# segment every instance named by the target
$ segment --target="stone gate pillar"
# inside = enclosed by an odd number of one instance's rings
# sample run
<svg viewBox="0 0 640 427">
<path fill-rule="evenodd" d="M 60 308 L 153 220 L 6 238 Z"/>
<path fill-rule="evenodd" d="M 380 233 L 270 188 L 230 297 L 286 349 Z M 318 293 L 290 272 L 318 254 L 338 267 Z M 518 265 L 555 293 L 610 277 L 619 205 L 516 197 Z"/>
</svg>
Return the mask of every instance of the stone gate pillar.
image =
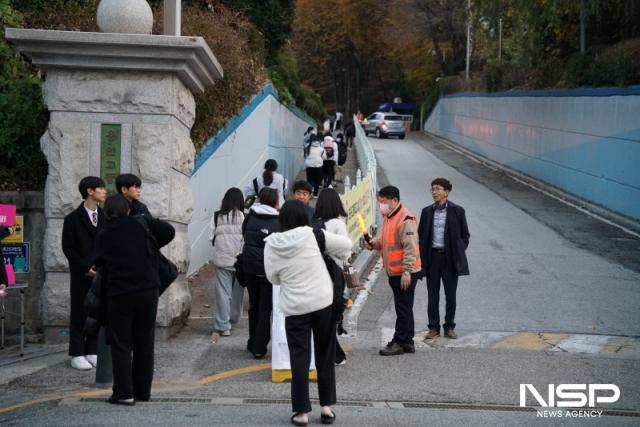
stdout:
<svg viewBox="0 0 640 427">
<path fill-rule="evenodd" d="M 92 33 L 21 29 L 6 29 L 6 38 L 12 42 L 38 66 L 45 70 L 44 99 L 51 116 L 48 128 L 41 139 L 41 147 L 48 161 L 49 169 L 45 191 L 45 214 L 47 223 L 45 238 L 44 262 L 46 275 L 41 298 L 41 312 L 46 342 L 66 342 L 69 316 L 69 284 L 68 263 L 61 249 L 62 219 L 81 202 L 77 187 L 79 180 L 86 175 L 102 176 L 111 185 L 117 173 L 132 172 L 142 179 L 142 201 L 147 204 L 152 215 L 169 221 L 176 229 L 176 238 L 163 252 L 177 264 L 182 274 L 160 300 L 157 321 L 161 337 L 168 337 L 172 329 L 181 325 L 190 312 L 191 296 L 184 274 L 188 268 L 190 246 L 187 234 L 187 226 L 191 219 L 192 207 L 191 191 L 188 183 L 194 164 L 194 148 L 190 139 L 190 130 L 195 120 L 195 104 L 193 93 L 200 93 L 222 75 L 222 69 L 204 40 L 199 37 L 180 37 L 137 34 Z"/>
</svg>

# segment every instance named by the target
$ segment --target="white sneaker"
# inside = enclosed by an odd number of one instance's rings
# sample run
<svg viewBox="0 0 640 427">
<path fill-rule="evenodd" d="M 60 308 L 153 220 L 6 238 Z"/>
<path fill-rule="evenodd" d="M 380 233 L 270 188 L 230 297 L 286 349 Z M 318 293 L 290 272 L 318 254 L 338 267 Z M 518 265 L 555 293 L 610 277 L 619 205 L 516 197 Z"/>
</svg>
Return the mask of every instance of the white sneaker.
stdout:
<svg viewBox="0 0 640 427">
<path fill-rule="evenodd" d="M 221 336 L 222 336 L 226 337 L 231 336 L 231 330 L 226 330 L 221 332 Z"/>
<path fill-rule="evenodd" d="M 71 362 L 71 367 L 78 370 L 90 370 L 94 367 L 89 362 L 84 356 L 78 356 L 76 357 L 72 357 Z"/>
<path fill-rule="evenodd" d="M 85 357 L 88 362 L 94 367 L 98 366 L 97 365 L 97 359 L 98 359 L 97 355 L 86 355 Z"/>
</svg>

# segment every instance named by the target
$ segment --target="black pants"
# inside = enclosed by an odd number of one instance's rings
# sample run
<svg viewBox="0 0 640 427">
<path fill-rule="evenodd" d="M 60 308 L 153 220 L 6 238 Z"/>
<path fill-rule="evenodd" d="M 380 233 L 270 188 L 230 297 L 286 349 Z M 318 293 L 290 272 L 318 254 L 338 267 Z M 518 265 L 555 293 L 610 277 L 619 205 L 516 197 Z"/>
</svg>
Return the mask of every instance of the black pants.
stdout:
<svg viewBox="0 0 640 427">
<path fill-rule="evenodd" d="M 428 300 L 428 329 L 440 329 L 440 323 L 439 305 L 440 291 L 440 283 L 441 279 L 444 288 L 446 300 L 445 309 L 444 329 L 455 329 L 456 296 L 458 277 L 453 271 L 451 266 L 447 262 L 445 253 L 439 252 L 431 250 L 431 263 L 428 268 L 427 280 Z"/>
<path fill-rule="evenodd" d="M 84 300 L 92 284 L 92 277 L 78 276 L 71 278 L 70 297 L 70 315 L 69 338 L 69 355 L 73 357 L 97 354 L 97 336 L 86 335 L 83 332 L 86 320 L 86 315 L 84 307 Z"/>
<path fill-rule="evenodd" d="M 323 178 L 323 172 L 322 167 L 312 168 L 307 166 L 306 171 L 307 181 L 312 185 L 313 189 L 313 195 L 316 196 L 318 195 L 319 189 L 322 184 Z"/>
<path fill-rule="evenodd" d="M 153 378 L 154 362 L 154 342 L 155 324 L 158 301 L 158 288 L 127 294 L 109 297 L 108 304 L 108 328 L 111 347 L 113 374 L 113 397 L 117 399 L 125 399 L 132 398 L 143 401 L 149 400 Z"/>
<path fill-rule="evenodd" d="M 292 412 L 311 412 L 311 406 L 309 398 L 309 372 L 311 357 L 311 332 L 313 336 L 315 361 L 318 377 L 317 381 L 320 405 L 328 406 L 336 404 L 335 362 L 335 355 L 336 335 L 334 314 L 331 305 L 323 309 L 303 315 L 289 316 L 285 318 L 285 326 L 289 350 L 292 375 L 291 390 Z"/>
<path fill-rule="evenodd" d="M 324 186 L 327 187 L 333 183 L 335 176 L 335 161 L 331 160 L 325 160 L 323 164 L 322 170 L 323 172 Z"/>
<path fill-rule="evenodd" d="M 393 276 L 389 277 L 389 283 L 393 291 L 396 316 L 395 332 L 392 340 L 401 345 L 413 344 L 413 339 L 415 332 L 413 309 L 415 290 L 419 274 L 411 274 L 411 283 L 408 289 L 402 290 L 400 285 L 401 281 L 401 276 Z"/>
<path fill-rule="evenodd" d="M 250 303 L 248 312 L 249 322 L 249 339 L 247 345 L 247 350 L 255 355 L 263 355 L 267 353 L 267 346 L 270 340 L 271 326 L 272 300 L 272 284 L 263 276 L 259 276 L 247 274 L 246 280 Z"/>
<path fill-rule="evenodd" d="M 353 147 L 353 138 L 355 137 L 347 135 L 347 137 L 346 138 L 348 147 Z"/>
<path fill-rule="evenodd" d="M 335 363 L 339 363 L 345 360 L 346 360 L 346 354 L 340 345 L 336 333 L 336 337 L 335 350 L 336 348 L 335 355 Z"/>
</svg>

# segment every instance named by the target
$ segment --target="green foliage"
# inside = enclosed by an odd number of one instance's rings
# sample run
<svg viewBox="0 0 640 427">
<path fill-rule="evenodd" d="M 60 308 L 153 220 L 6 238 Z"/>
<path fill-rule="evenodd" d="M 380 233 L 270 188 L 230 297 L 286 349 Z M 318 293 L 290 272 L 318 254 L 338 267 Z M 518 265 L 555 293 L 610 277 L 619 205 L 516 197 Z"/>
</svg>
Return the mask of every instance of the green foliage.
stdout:
<svg viewBox="0 0 640 427">
<path fill-rule="evenodd" d="M 46 127 L 47 116 L 42 99 L 41 81 L 33 75 L 31 68 L 21 57 L 19 53 L 4 39 L 4 32 L 0 37 L 0 154 L 0 189 L 25 189 L 38 190 L 43 188 L 47 170 L 47 163 L 39 147 L 39 139 Z M 20 27 L 22 17 L 12 9 L 8 0 L 0 0 L 0 27 Z"/>
<path fill-rule="evenodd" d="M 295 100 L 284 80 L 278 71 L 272 68 L 268 68 L 267 71 L 268 77 L 279 94 L 280 100 L 283 104 L 289 107 L 292 107 L 296 105 Z"/>
<path fill-rule="evenodd" d="M 327 113 L 323 105 L 320 95 L 313 91 L 311 87 L 302 83 L 300 86 L 300 99 L 298 103 L 301 109 L 313 118 L 317 123 L 321 123 L 325 121 L 327 117 Z"/>
<path fill-rule="evenodd" d="M 287 42 L 281 49 L 276 58 L 276 63 L 268 68 L 268 77 L 278 92 L 282 103 L 290 107 L 298 108 L 310 116 L 317 122 L 322 122 L 327 116 L 320 97 L 309 86 L 301 84 L 299 73 L 299 66 L 294 51 Z"/>
<path fill-rule="evenodd" d="M 267 65 L 272 65 L 276 63 L 278 53 L 291 34 L 294 14 L 294 4 L 293 0 L 224 0 L 224 3 L 233 8 L 244 12 L 248 15 L 254 25 L 260 30 L 264 37 L 267 56 Z"/>
<path fill-rule="evenodd" d="M 640 52 L 640 39 L 634 39 L 619 44 L 597 53 L 590 52 L 585 55 L 575 54 L 569 60 L 565 72 L 565 78 L 567 85 L 572 87 L 583 86 L 626 86 L 640 83 L 640 63 L 638 59 Z"/>
</svg>

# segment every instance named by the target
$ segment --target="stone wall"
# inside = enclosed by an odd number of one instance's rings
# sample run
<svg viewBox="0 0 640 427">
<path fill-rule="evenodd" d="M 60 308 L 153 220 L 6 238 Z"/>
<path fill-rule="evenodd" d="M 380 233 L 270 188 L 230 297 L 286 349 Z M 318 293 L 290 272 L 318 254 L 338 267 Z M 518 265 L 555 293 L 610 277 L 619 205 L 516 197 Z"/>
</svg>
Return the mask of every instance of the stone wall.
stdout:
<svg viewBox="0 0 640 427">
<path fill-rule="evenodd" d="M 25 335 L 38 335 L 42 333 L 42 323 L 40 315 L 40 297 L 44 280 L 44 271 L 42 259 L 43 240 L 46 224 L 44 214 L 44 197 L 42 192 L 25 191 L 27 192 L 0 192 L 0 204 L 17 205 L 17 215 L 24 215 L 24 242 L 30 242 L 30 273 L 16 273 L 16 281 L 20 283 L 26 283 L 30 286 L 25 293 Z M 19 332 L 20 326 L 20 305 L 19 292 L 10 290 L 9 296 L 5 301 L 7 313 L 5 328 L 6 338 L 8 343 L 12 342 Z"/>
<path fill-rule="evenodd" d="M 161 73 L 126 71 L 121 72 L 75 71 L 56 69 L 48 73 L 44 86 L 44 100 L 51 114 L 48 128 L 41 140 L 41 147 L 49 163 L 49 171 L 45 191 L 45 202 L 48 225 L 45 238 L 44 264 L 46 272 L 46 280 L 42 295 L 42 314 L 47 342 L 66 341 L 69 307 L 68 264 L 61 248 L 61 234 L 64 217 L 82 202 L 76 184 L 86 175 L 100 175 L 101 125 L 117 123 L 121 125 L 121 173 L 131 172 L 139 176 L 143 183 L 141 200 L 146 203 L 153 216 L 169 221 L 176 228 L 176 239 L 162 251 L 178 265 L 180 272 L 186 273 L 189 261 L 189 247 L 187 229 L 192 213 L 192 200 L 189 180 L 194 162 L 194 148 L 190 138 L 190 129 L 195 119 L 195 103 L 192 95 L 178 77 Z M 183 273 L 162 297 L 158 309 L 158 326 L 169 329 L 182 323 L 189 312 L 191 296 Z"/>
</svg>

